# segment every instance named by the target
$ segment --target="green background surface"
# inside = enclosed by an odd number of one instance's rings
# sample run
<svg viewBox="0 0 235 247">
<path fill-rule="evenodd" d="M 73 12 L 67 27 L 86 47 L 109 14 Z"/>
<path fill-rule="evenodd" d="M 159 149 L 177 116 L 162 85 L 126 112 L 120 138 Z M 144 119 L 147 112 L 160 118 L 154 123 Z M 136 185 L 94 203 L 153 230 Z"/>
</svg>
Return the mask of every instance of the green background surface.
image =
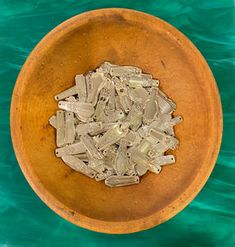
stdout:
<svg viewBox="0 0 235 247">
<path fill-rule="evenodd" d="M 141 1 L 120 0 L 82 1 L 71 0 L 67 1 L 51 0 L 26 1 L 14 0 L 0 0 L 0 246 L 124 246 L 220 246 L 235 246 L 235 27 L 234 2 L 229 0 L 213 1 L 168 1 L 164 0 L 154 1 L 147 0 Z M 150 230 L 128 235 L 110 235 L 93 232 L 75 226 L 61 218 L 49 209 L 32 190 L 25 179 L 17 163 L 12 146 L 9 125 L 9 114 L 12 91 L 18 74 L 25 60 L 33 48 L 45 34 L 63 21 L 75 15 L 85 11 L 105 7 L 121 7 L 130 8 L 146 12 L 162 18 L 176 27 L 192 40 L 205 57 L 213 72 L 219 88 L 223 107 L 224 121 L 223 141 L 217 163 L 210 178 L 203 189 L 190 205 L 175 217 L 163 224 Z"/>
</svg>

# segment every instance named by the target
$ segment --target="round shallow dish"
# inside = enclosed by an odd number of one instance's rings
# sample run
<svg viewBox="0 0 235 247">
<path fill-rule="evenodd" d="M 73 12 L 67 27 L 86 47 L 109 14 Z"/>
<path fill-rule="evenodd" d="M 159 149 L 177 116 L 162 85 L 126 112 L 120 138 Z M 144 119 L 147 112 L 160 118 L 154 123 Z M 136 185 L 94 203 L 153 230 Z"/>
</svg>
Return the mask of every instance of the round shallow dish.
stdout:
<svg viewBox="0 0 235 247">
<path fill-rule="evenodd" d="M 201 54 L 195 47 L 183 34 L 167 23 L 153 16 L 140 12 L 124 9 L 102 9 L 81 14 L 66 21 L 54 29 L 40 42 L 29 56 L 18 77 L 12 98 L 11 113 L 11 133 L 17 159 L 26 178 L 39 197 L 54 211 L 69 221 L 83 227 L 96 231 L 108 233 L 128 233 L 143 230 L 158 225 L 174 216 L 188 204 L 200 191 L 208 178 L 214 166 L 218 153 L 221 141 L 222 129 L 222 114 L 220 100 L 217 87 L 211 71 Z M 98 182 L 72 170 L 60 159 L 55 157 L 55 131 L 48 123 L 49 117 L 55 113 L 57 106 L 54 96 L 59 92 L 73 85 L 75 75 L 94 69 L 105 61 L 109 61 L 116 64 L 137 66 L 160 80 L 160 86 L 166 94 L 176 102 L 177 108 L 175 113 L 183 116 L 184 122 L 176 127 L 176 135 L 180 140 L 180 146 L 174 153 L 176 157 L 176 163 L 170 166 L 166 166 L 159 175 L 149 173 L 143 176 L 140 185 L 117 188 L 106 187 L 102 181 Z"/>
</svg>

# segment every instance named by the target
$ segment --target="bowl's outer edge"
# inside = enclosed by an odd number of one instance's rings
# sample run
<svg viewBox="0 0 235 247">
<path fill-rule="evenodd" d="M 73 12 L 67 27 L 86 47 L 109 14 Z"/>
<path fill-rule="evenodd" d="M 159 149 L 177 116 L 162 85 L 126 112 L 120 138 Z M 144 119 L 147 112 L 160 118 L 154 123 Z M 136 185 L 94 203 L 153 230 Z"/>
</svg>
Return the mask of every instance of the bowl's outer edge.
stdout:
<svg viewBox="0 0 235 247">
<path fill-rule="evenodd" d="M 212 73 L 207 63 L 201 54 L 188 38 L 185 37 L 182 33 L 172 26 L 164 21 L 154 16 L 134 10 L 118 8 L 109 8 L 105 9 L 99 9 L 83 13 L 67 20 L 48 33 L 38 44 L 31 53 L 27 59 L 17 79 L 13 93 L 10 112 L 10 126 L 13 145 L 16 156 L 23 173 L 30 185 L 37 194 L 51 209 L 64 218 L 77 225 L 91 230 L 106 233 L 112 233 L 119 234 L 136 232 L 153 227 L 162 223 L 174 216 L 189 204 L 199 192 L 205 184 L 211 173 L 215 164 L 220 148 L 222 136 L 222 109 L 218 89 Z M 208 81 L 211 85 L 213 92 L 213 98 L 216 120 L 216 127 L 214 147 L 207 170 L 203 171 L 200 171 L 204 173 L 203 179 L 196 177 L 194 181 L 181 196 L 165 208 L 160 217 L 156 217 L 155 214 L 136 220 L 124 222 L 110 222 L 94 219 L 83 215 L 79 215 L 68 208 L 59 201 L 46 190 L 34 173 L 32 169 L 30 169 L 30 162 L 26 154 L 23 149 L 22 138 L 20 132 L 20 124 L 19 119 L 20 109 L 18 105 L 20 101 L 20 96 L 23 88 L 22 84 L 27 73 L 26 68 L 29 69 L 35 59 L 50 46 L 51 39 L 53 40 L 56 34 L 58 39 L 63 34 L 63 30 L 67 29 L 71 29 L 79 22 L 86 22 L 86 19 L 100 15 L 107 14 L 115 14 L 113 13 L 123 15 L 132 13 L 135 15 L 139 15 L 150 20 L 150 21 L 154 23 L 158 22 L 174 35 L 187 45 L 201 63 L 209 79 Z"/>
</svg>

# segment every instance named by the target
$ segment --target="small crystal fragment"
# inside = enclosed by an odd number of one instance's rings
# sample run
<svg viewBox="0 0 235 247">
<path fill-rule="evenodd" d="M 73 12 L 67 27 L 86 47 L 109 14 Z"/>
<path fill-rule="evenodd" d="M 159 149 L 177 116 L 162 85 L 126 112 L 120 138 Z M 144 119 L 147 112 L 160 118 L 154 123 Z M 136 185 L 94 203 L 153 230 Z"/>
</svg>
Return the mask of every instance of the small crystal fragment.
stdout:
<svg viewBox="0 0 235 247">
<path fill-rule="evenodd" d="M 157 100 L 160 110 L 162 114 L 167 113 L 169 113 L 173 112 L 176 108 L 176 104 L 171 100 L 167 98 L 167 97 L 162 91 L 158 90 Z"/>
<path fill-rule="evenodd" d="M 87 102 L 92 103 L 94 105 L 96 104 L 99 93 L 106 83 L 107 80 L 106 79 L 104 75 L 104 73 L 98 72 L 94 72 L 96 73 L 92 73 L 89 78 L 89 83 L 87 87 L 88 91 Z"/>
<path fill-rule="evenodd" d="M 137 176 L 121 176 L 115 175 L 117 176 L 112 175 L 114 176 L 111 176 L 107 178 L 106 177 L 105 183 L 107 186 L 112 187 L 117 187 L 131 185 L 140 183 L 139 182 L 139 177 Z"/>
<path fill-rule="evenodd" d="M 74 117 L 74 113 L 70 112 L 65 112 L 65 142 L 69 144 L 72 144 L 74 142 L 75 138 L 75 132 Z"/>
<path fill-rule="evenodd" d="M 128 169 L 129 168 L 129 164 L 127 154 L 127 145 L 126 141 L 121 140 L 119 147 L 117 151 L 117 153 L 115 161 L 115 170 L 118 175 L 124 175 Z"/>
<path fill-rule="evenodd" d="M 86 78 L 82 75 L 76 75 L 75 77 L 76 87 L 80 103 L 81 102 L 86 102 L 87 96 L 87 91 Z"/>
<path fill-rule="evenodd" d="M 117 142 L 118 141 L 127 134 L 128 131 L 122 129 L 120 124 L 112 127 L 100 138 L 97 144 L 97 146 L 100 150 L 104 150 L 107 147 Z"/>
<path fill-rule="evenodd" d="M 55 98 L 57 101 L 60 100 L 64 99 L 73 95 L 76 95 L 77 94 L 77 90 L 76 86 L 74 86 L 62 92 L 55 96 Z"/>
<path fill-rule="evenodd" d="M 143 123 L 149 125 L 151 123 L 158 113 L 158 107 L 156 99 L 156 90 L 154 87 L 153 89 L 150 96 L 145 105 L 143 117 Z"/>
<path fill-rule="evenodd" d="M 65 145 L 65 112 L 60 110 L 58 112 L 57 110 L 56 117 L 56 142 L 58 147 L 63 147 L 61 146 Z"/>
<path fill-rule="evenodd" d="M 126 122 L 128 122 L 130 126 L 130 128 L 134 131 L 135 131 L 140 127 L 142 123 L 143 113 L 143 108 L 142 104 L 138 102 L 134 102 L 130 111 L 128 115 L 127 114 Z"/>
<path fill-rule="evenodd" d="M 172 155 L 168 155 L 164 156 L 160 156 L 155 158 L 154 161 L 151 162 L 156 166 L 161 166 L 169 164 L 171 164 L 175 163 L 175 157 Z"/>
<path fill-rule="evenodd" d="M 54 115 L 50 117 L 49 120 L 49 124 L 55 128 L 56 128 L 56 116 Z"/>
<path fill-rule="evenodd" d="M 78 154 L 86 152 L 86 149 L 82 142 L 75 142 L 75 143 L 61 147 L 56 149 L 56 156 L 59 157 L 66 155 L 71 155 Z"/>
<path fill-rule="evenodd" d="M 96 159 L 102 159 L 103 157 L 102 153 L 98 151 L 98 150 L 95 145 L 94 140 L 88 135 L 84 135 L 80 137 L 81 142 L 82 142 L 90 156 Z"/>
<path fill-rule="evenodd" d="M 75 157 L 71 155 L 66 155 L 68 156 L 62 156 L 62 160 L 69 166 L 74 170 L 79 172 L 93 179 L 96 174 L 96 172 L 92 169 L 88 167 L 85 163 L 78 158 Z"/>
</svg>

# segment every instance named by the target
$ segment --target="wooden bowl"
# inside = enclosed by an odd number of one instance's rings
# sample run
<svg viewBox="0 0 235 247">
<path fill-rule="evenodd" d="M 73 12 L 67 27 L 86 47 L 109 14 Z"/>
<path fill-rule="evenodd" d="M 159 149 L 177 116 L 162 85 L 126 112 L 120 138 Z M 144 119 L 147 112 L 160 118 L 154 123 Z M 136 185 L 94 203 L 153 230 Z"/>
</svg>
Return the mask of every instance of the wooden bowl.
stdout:
<svg viewBox="0 0 235 247">
<path fill-rule="evenodd" d="M 21 168 L 26 178 L 34 190 L 45 203 L 58 214 L 71 222 L 83 227 L 96 231 L 108 233 L 128 233 L 143 230 L 158 225 L 174 216 L 188 204 L 200 191 L 208 178 L 214 166 L 218 153 L 221 141 L 222 129 L 222 114 L 220 100 L 217 87 L 212 74 L 206 62 L 200 53 L 186 37 L 172 26 L 157 18 L 141 12 L 124 9 L 101 9 L 81 14 L 66 21 L 53 30 L 40 42 L 29 56 L 18 77 L 12 98 L 11 113 L 11 131 L 15 152 Z M 140 185 L 115 188 L 106 187 L 103 182 L 98 182 L 70 169 L 63 161 L 55 156 L 55 130 L 47 124 L 49 117 L 55 113 L 57 106 L 54 95 L 73 85 L 75 75 L 94 69 L 105 61 L 109 61 L 117 64 L 138 66 L 160 80 L 160 87 L 177 103 L 177 109 L 175 113 L 183 116 L 184 122 L 176 127 L 176 134 L 180 141 L 180 147 L 174 153 L 176 157 L 176 164 L 165 167 L 159 175 L 149 173 L 142 177 Z"/>
</svg>

